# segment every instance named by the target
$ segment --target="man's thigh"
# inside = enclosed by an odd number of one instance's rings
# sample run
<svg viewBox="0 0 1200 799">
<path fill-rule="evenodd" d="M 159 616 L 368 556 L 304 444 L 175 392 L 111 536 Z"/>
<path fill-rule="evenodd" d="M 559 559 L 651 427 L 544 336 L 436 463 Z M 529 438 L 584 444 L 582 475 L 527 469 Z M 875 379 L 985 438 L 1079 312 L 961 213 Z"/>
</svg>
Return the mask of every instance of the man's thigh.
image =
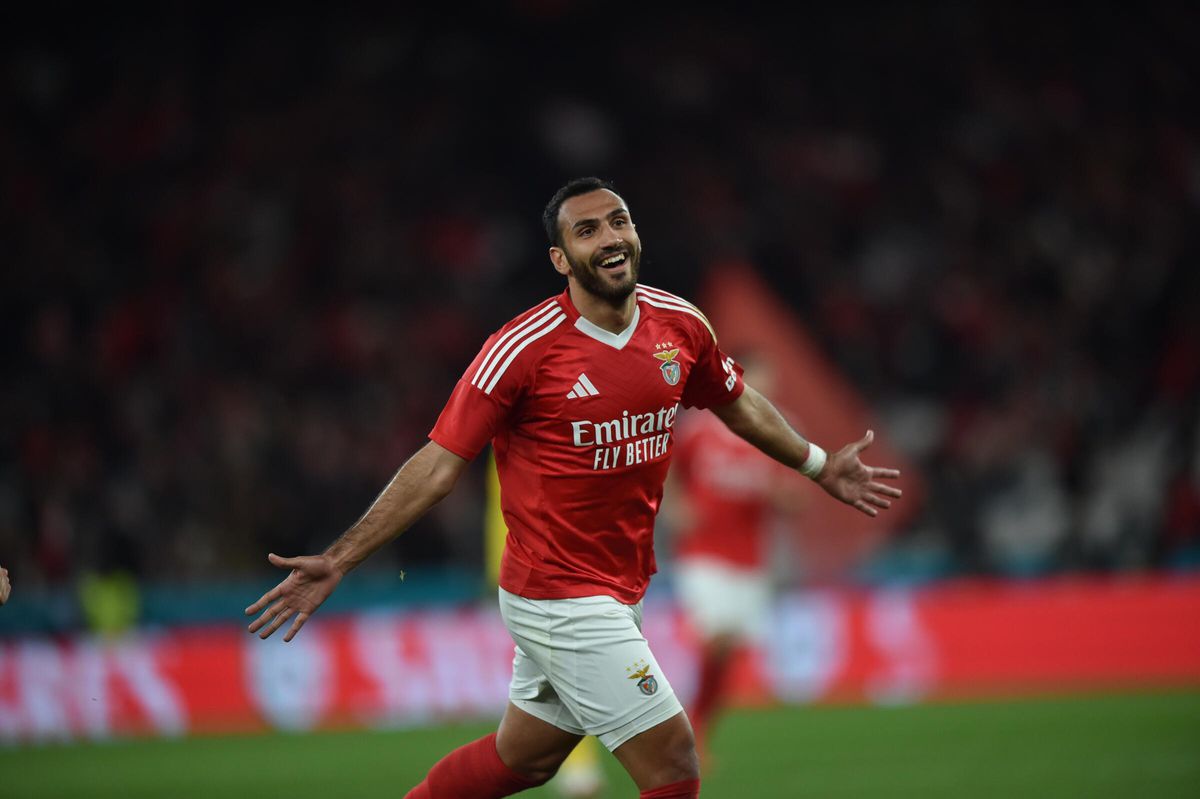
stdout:
<svg viewBox="0 0 1200 799">
<path fill-rule="evenodd" d="M 673 716 L 637 733 L 614 749 L 613 754 L 626 770 L 641 791 L 684 780 L 698 778 L 699 766 L 690 725 L 681 710 Z M 581 738 L 527 713 L 510 702 L 500 725 L 496 740 L 497 753 L 506 766 L 518 773 L 540 782 L 549 779 L 578 744 Z"/>
<path fill-rule="evenodd" d="M 503 762 L 511 769 L 523 775 L 547 779 L 552 775 L 580 741 L 582 737 L 555 726 L 527 713 L 510 703 L 507 707 L 497 732 L 496 743 L 497 752 Z"/>
<path fill-rule="evenodd" d="M 615 749 L 613 754 L 630 775 L 639 789 L 643 791 L 685 780 L 697 779 L 699 775 L 699 765 L 692 728 L 685 714 L 681 712 L 639 733 Z"/>
</svg>

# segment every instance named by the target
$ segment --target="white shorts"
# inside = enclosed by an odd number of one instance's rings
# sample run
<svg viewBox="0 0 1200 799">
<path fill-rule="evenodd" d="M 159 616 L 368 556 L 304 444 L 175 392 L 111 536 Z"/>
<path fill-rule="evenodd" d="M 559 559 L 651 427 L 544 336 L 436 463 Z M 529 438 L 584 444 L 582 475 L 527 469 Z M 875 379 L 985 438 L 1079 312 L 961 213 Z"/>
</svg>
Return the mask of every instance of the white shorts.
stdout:
<svg viewBox="0 0 1200 799">
<path fill-rule="evenodd" d="M 707 639 L 719 635 L 731 635 L 754 640 L 762 638 L 765 630 L 770 598 L 769 580 L 765 572 L 731 565 L 717 558 L 696 557 L 683 559 L 677 562 L 675 568 L 676 593 L 686 617 L 697 633 Z"/>
<path fill-rule="evenodd" d="M 683 710 L 641 632 L 642 604 L 624 605 L 612 597 L 600 596 L 536 601 L 499 589 L 501 615 L 516 645 L 509 696 L 514 706 L 554 726 L 574 734 L 596 736 L 611 752 L 636 735 L 672 718 Z"/>
</svg>

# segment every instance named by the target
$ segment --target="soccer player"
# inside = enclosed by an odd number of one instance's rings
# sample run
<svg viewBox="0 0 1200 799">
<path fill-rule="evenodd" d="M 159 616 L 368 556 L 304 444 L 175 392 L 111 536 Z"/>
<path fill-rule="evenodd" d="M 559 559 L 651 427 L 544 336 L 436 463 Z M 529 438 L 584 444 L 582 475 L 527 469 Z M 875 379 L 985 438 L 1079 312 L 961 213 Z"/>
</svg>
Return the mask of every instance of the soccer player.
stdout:
<svg viewBox="0 0 1200 799">
<path fill-rule="evenodd" d="M 584 734 L 594 734 L 616 756 L 646 798 L 698 797 L 699 769 L 691 726 L 640 630 L 642 597 L 655 566 L 652 539 L 679 406 L 710 408 L 736 433 L 788 466 L 815 480 L 831 495 L 873 517 L 901 492 L 877 480 L 898 477 L 897 470 L 866 467 L 858 458 L 873 434 L 830 454 L 800 437 L 759 393 L 743 384 L 740 367 L 722 353 L 706 318 L 684 299 L 638 283 L 641 244 L 629 208 L 610 184 L 591 177 L 573 180 L 554 194 L 543 214 L 553 268 L 567 279 L 567 289 L 515 318 L 490 337 L 459 381 L 425 445 L 403 465 L 361 518 L 321 555 L 268 559 L 291 573 L 245 611 L 262 614 L 248 626 L 264 639 L 294 617 L 284 639 L 290 640 L 350 571 L 447 495 L 469 461 L 491 440 L 495 452 L 509 534 L 501 567 L 499 596 L 502 617 L 516 644 L 510 698 L 497 732 L 451 752 L 408 795 L 409 799 L 504 797 L 547 781 Z"/>
<path fill-rule="evenodd" d="M 706 754 L 705 742 L 723 703 L 727 672 L 740 644 L 763 636 L 770 597 L 770 576 L 767 569 L 770 526 L 782 513 L 798 510 L 798 500 L 790 471 L 732 432 L 714 413 L 687 413 L 675 430 L 675 449 L 667 494 L 675 533 L 674 540 L 676 594 L 687 621 L 700 640 L 700 670 L 695 694 L 688 712 L 702 760 Z M 773 393 L 774 368 L 764 355 L 752 354 L 743 357 L 744 379 L 764 395 Z"/>
</svg>

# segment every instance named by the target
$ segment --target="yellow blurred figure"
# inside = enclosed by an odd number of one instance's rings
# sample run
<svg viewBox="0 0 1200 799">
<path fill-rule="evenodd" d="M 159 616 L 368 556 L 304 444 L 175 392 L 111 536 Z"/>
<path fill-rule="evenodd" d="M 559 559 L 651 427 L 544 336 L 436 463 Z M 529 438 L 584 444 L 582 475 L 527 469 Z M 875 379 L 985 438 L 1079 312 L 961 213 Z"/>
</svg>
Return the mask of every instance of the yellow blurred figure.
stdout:
<svg viewBox="0 0 1200 799">
<path fill-rule="evenodd" d="M 131 575 L 123 572 L 113 572 L 102 574 L 89 574 L 82 579 L 78 589 L 82 607 L 89 629 L 105 637 L 117 637 L 132 628 L 138 620 L 141 602 L 137 582 Z"/>
<path fill-rule="evenodd" d="M 593 736 L 585 736 L 563 763 L 555 777 L 549 783 L 559 794 L 568 799 L 598 799 L 602 794 L 605 782 L 600 760 L 601 747 Z M 493 453 L 489 452 L 487 462 L 485 525 L 485 562 L 489 583 L 494 586 L 498 585 L 499 568 L 507 534 L 500 503 L 500 486 Z"/>
</svg>

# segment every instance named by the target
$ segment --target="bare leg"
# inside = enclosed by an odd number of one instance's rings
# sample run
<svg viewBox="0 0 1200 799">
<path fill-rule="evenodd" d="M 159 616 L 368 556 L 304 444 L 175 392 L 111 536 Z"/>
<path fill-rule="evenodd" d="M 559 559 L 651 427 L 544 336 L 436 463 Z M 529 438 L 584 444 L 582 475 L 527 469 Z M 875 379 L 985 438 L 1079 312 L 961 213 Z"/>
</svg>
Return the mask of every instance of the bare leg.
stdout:
<svg viewBox="0 0 1200 799">
<path fill-rule="evenodd" d="M 613 753 L 632 778 L 641 792 L 682 781 L 699 779 L 699 766 L 692 729 L 685 712 L 680 713 L 644 732 L 637 735 L 617 748 Z"/>
<path fill-rule="evenodd" d="M 434 764 L 424 779 L 406 795 L 406 799 L 438 799 L 442 797 L 471 797 L 475 799 L 499 799 L 539 785 L 550 779 L 580 738 L 543 722 L 516 708 L 510 703 L 497 733 L 492 734 L 459 747 Z"/>
<path fill-rule="evenodd" d="M 580 741 L 582 737 L 560 729 L 518 708 L 510 702 L 500 723 L 496 741 L 496 749 L 501 759 L 507 767 L 533 781 L 542 782 L 550 779 L 557 771 L 560 765 Z"/>
</svg>

